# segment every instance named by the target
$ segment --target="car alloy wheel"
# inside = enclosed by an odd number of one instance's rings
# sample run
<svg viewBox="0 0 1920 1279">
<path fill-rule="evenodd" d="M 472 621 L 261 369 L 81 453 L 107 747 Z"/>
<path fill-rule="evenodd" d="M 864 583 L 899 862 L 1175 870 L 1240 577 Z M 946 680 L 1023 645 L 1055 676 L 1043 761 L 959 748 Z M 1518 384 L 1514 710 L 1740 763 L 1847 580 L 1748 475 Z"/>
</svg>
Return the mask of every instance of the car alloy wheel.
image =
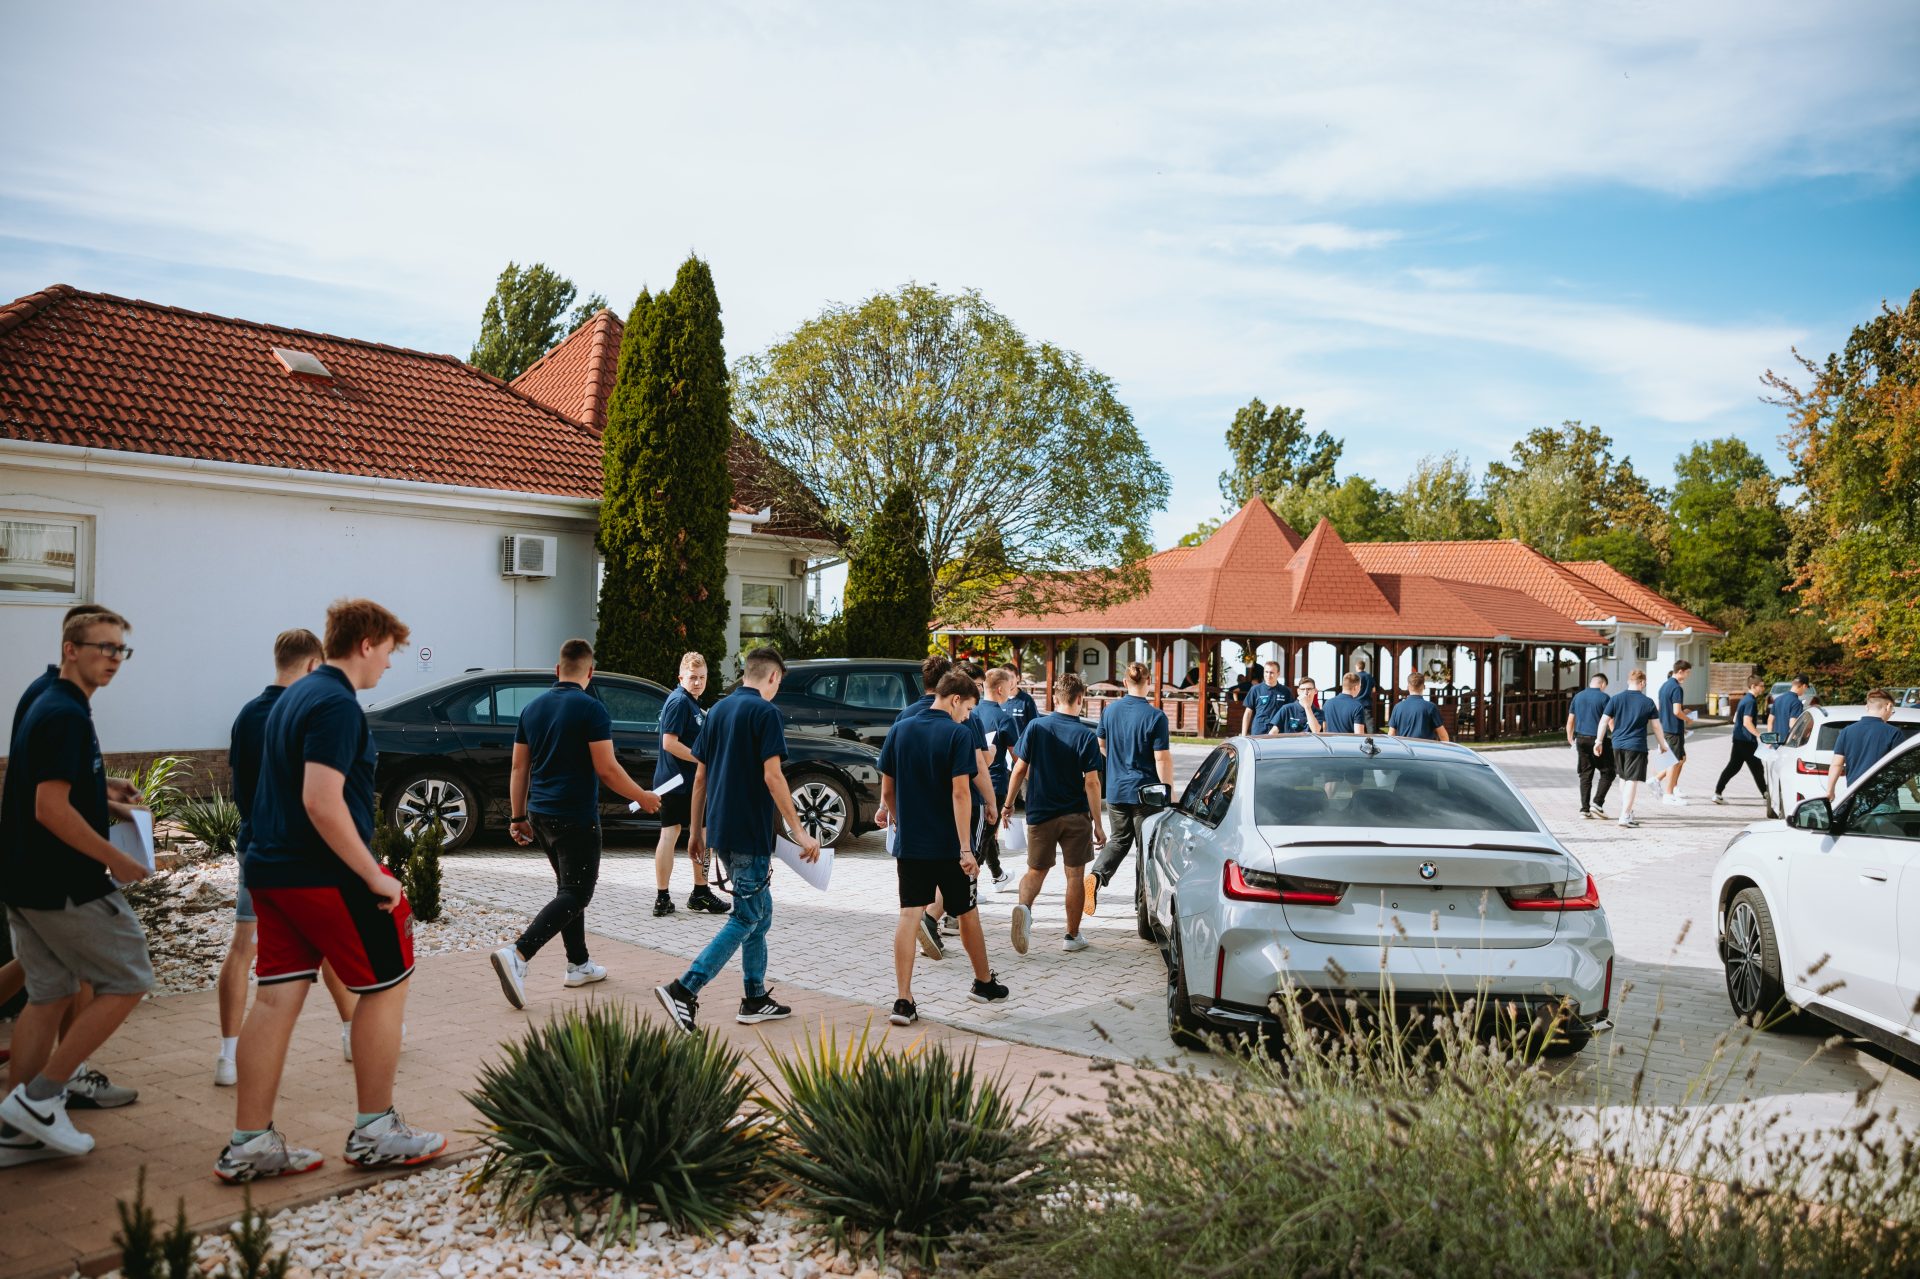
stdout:
<svg viewBox="0 0 1920 1279">
<path fill-rule="evenodd" d="M 839 784 L 828 778 L 813 774 L 792 789 L 793 806 L 803 826 L 825 847 L 833 847 L 843 838 L 850 826 L 852 805 L 849 796 Z"/>
<path fill-rule="evenodd" d="M 392 822 L 411 838 L 415 838 L 436 818 L 441 825 L 445 847 L 449 852 L 465 843 L 475 822 L 476 804 L 467 787 L 456 779 L 443 774 L 429 773 L 417 777 L 408 782 L 394 803 Z"/>
<path fill-rule="evenodd" d="M 1785 992 L 1780 973 L 1779 953 L 1766 903 L 1757 888 L 1747 887 L 1736 894 L 1728 908 L 1723 950 L 1727 992 L 1733 1011 L 1744 1020 L 1768 1019 L 1781 1010 Z M 1777 1019 L 1762 1024 L 1768 1029 L 1779 1023 Z"/>
</svg>

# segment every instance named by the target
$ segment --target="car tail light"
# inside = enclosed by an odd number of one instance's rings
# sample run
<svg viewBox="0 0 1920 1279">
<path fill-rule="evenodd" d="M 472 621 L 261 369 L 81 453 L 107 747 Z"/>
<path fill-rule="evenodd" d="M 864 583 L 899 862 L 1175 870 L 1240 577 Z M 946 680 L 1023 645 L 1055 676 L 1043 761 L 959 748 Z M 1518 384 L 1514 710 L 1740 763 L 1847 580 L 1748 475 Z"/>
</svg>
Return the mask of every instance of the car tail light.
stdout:
<svg viewBox="0 0 1920 1279">
<path fill-rule="evenodd" d="M 1801 774 L 1808 775 L 1826 775 L 1829 771 L 1829 765 L 1825 763 L 1818 763 L 1809 761 L 1804 758 L 1796 758 L 1796 771 Z"/>
<path fill-rule="evenodd" d="M 1223 894 L 1233 900 L 1304 905 L 1336 905 L 1342 900 L 1346 885 L 1338 882 L 1245 869 L 1235 862 L 1227 861 L 1224 871 Z"/>
<path fill-rule="evenodd" d="M 1597 885 L 1590 874 L 1585 878 L 1584 891 L 1577 896 L 1565 896 L 1569 883 L 1548 883 L 1501 889 L 1501 893 L 1509 908 L 1518 911 L 1549 911 L 1590 910 L 1599 908 Z"/>
</svg>

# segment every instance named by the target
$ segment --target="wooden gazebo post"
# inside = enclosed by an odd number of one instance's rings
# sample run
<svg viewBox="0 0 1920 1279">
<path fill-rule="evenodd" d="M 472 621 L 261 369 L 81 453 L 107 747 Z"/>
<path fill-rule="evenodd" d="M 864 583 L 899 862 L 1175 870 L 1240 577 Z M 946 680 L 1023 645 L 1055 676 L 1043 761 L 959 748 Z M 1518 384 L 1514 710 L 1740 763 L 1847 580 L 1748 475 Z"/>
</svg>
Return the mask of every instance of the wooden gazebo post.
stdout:
<svg viewBox="0 0 1920 1279">
<path fill-rule="evenodd" d="M 1165 661 L 1171 646 L 1164 636 L 1155 635 L 1152 640 L 1155 651 L 1153 665 L 1154 674 L 1153 687 L 1153 703 L 1156 708 L 1162 708 L 1164 704 L 1163 694 L 1164 684 Z"/>
<path fill-rule="evenodd" d="M 1197 646 L 1198 685 L 1196 689 L 1199 705 L 1199 712 L 1196 734 L 1203 737 L 1207 735 L 1209 714 L 1211 705 L 1208 684 L 1211 661 L 1214 655 L 1209 645 L 1202 643 Z"/>
<path fill-rule="evenodd" d="M 1045 639 L 1044 694 L 1044 705 L 1046 710 L 1052 712 L 1055 704 L 1056 662 L 1058 643 L 1058 637 L 1050 635 Z"/>
</svg>

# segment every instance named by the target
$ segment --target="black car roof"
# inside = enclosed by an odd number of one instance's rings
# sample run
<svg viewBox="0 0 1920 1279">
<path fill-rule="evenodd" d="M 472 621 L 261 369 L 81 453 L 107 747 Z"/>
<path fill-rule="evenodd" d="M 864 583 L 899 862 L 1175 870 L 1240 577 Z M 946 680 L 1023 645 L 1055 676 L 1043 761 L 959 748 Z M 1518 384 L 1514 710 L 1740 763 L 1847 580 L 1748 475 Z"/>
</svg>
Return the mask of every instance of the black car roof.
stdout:
<svg viewBox="0 0 1920 1279">
<path fill-rule="evenodd" d="M 497 681 L 504 678 L 533 677 L 550 681 L 555 677 L 551 668 L 498 668 L 465 671 L 395 695 L 371 704 L 368 710 L 379 710 L 421 699 L 438 696 L 448 691 L 473 683 Z M 651 680 L 618 672 L 595 670 L 594 679 L 613 678 L 628 681 L 661 691 L 664 695 L 668 690 Z"/>
</svg>

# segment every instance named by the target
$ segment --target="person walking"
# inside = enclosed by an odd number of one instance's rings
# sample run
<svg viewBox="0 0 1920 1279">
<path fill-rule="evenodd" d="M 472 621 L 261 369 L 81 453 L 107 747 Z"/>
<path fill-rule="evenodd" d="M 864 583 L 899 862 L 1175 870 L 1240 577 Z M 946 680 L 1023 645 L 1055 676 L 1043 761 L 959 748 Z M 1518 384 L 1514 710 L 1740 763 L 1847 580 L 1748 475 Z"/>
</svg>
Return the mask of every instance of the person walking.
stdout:
<svg viewBox="0 0 1920 1279">
<path fill-rule="evenodd" d="M 413 954 L 412 913 L 398 880 L 373 856 L 375 747 L 356 693 L 375 688 L 410 631 L 393 613 L 369 599 L 342 599 L 328 609 L 323 646 L 324 663 L 281 695 L 268 716 L 249 847 L 242 867 L 258 916 L 257 993 L 240 1035 L 234 1130 L 215 1162 L 215 1176 L 227 1183 L 308 1172 L 323 1163 L 319 1152 L 290 1145 L 274 1127 L 273 1116 L 289 1043 L 302 1004 L 324 960 L 357 998 L 352 1030 L 357 1113 L 345 1145 L 345 1162 L 365 1168 L 420 1164 L 438 1157 L 447 1145 L 443 1134 L 411 1128 L 392 1105 Z"/>
<path fill-rule="evenodd" d="M 1248 691 L 1246 702 L 1249 716 L 1248 735 L 1255 736 L 1277 733 L 1280 708 L 1295 699 L 1292 691 L 1281 682 L 1280 664 L 1276 661 L 1268 661 L 1264 667 L 1264 682 L 1253 687 Z"/>
<path fill-rule="evenodd" d="M 984 808 L 992 807 L 990 820 L 997 823 L 998 813 L 989 772 L 989 754 L 984 731 L 979 722 L 970 718 L 964 725 L 975 746 L 978 764 L 975 777 L 973 806 L 976 827 L 979 823 Z M 944 655 L 930 654 L 921 664 L 923 696 L 901 710 L 896 717 L 895 723 L 929 710 L 934 702 L 938 685 L 955 667 L 953 662 Z M 928 958 L 937 961 L 945 958 L 945 946 L 941 931 L 943 904 L 936 893 L 936 899 L 928 905 L 925 919 L 921 922 L 920 945 Z M 893 826 L 891 811 L 883 799 L 875 820 L 883 826 Z M 949 914 L 946 918 L 953 932 L 958 932 L 958 921 Z"/>
<path fill-rule="evenodd" d="M 1426 676 L 1416 669 L 1407 677 L 1407 695 L 1395 705 L 1389 717 L 1388 734 L 1392 736 L 1448 742 L 1450 737 L 1437 707 L 1425 696 Z"/>
<path fill-rule="evenodd" d="M 883 743 L 880 765 L 883 796 L 896 821 L 894 848 L 900 910 L 894 941 L 897 996 L 889 1015 L 890 1023 L 906 1027 L 919 1019 L 912 986 L 916 949 L 929 907 L 938 899 L 958 922 L 958 931 L 975 973 L 969 999 L 983 1003 L 1003 1002 L 1009 994 L 989 967 L 976 901 L 978 863 L 974 855 L 974 779 L 978 765 L 973 734 L 964 727 L 978 699 L 978 688 L 966 673 L 953 669 L 936 684 L 934 701 L 925 712 L 898 720 Z"/>
<path fill-rule="evenodd" d="M 1017 685 L 1015 675 L 1003 668 L 995 668 L 985 674 L 984 698 L 978 703 L 973 715 L 988 744 L 988 770 L 996 811 L 1004 809 L 1011 769 L 1011 748 L 1017 737 L 1015 722 L 1007 710 L 1007 704 Z M 976 856 L 988 872 L 995 890 L 1003 889 L 1011 880 L 1011 875 L 1002 867 L 999 845 L 999 821 L 984 823 Z"/>
<path fill-rule="evenodd" d="M 1105 842 L 1101 821 L 1100 754 L 1096 733 L 1078 718 L 1086 687 L 1080 677 L 1070 672 L 1059 677 L 1054 686 L 1056 709 L 1029 725 L 1015 749 L 1016 761 L 1009 780 L 1008 803 L 1013 804 L 1028 785 L 1028 868 L 1022 880 L 1011 923 L 1012 944 L 1017 954 L 1027 953 L 1032 923 L 1032 906 L 1057 856 L 1066 863 L 1065 899 L 1067 928 L 1061 948 L 1069 953 L 1085 950 L 1089 945 L 1079 934 L 1085 894 L 1083 870 L 1093 857 L 1094 846 Z"/>
<path fill-rule="evenodd" d="M 785 823 L 803 860 L 817 862 L 821 847 L 797 817 L 782 767 L 787 751 L 782 715 L 772 704 L 786 672 L 783 658 L 773 647 L 758 647 L 747 653 L 741 683 L 710 710 L 694 749 L 697 766 L 690 815 L 690 850 L 699 857 L 711 847 L 732 880 L 733 909 L 713 938 L 683 974 L 654 992 L 673 1024 L 689 1034 L 696 1028 L 699 993 L 738 951 L 742 959 L 742 995 L 736 1020 L 745 1025 L 789 1017 L 792 1009 L 775 1000 L 765 984 L 768 955 L 766 937 L 772 921 L 771 868 L 776 835 L 775 816 Z"/>
<path fill-rule="evenodd" d="M 601 784 L 651 815 L 661 808 L 660 796 L 635 782 L 618 761 L 611 738 L 611 716 L 603 702 L 589 690 L 596 664 L 589 642 L 575 638 L 562 644 L 552 687 L 524 706 L 517 723 L 510 779 L 510 836 L 524 847 L 538 842 L 556 876 L 556 895 L 535 916 L 514 944 L 495 950 L 490 958 L 506 999 L 516 1009 L 526 1008 L 525 984 L 531 960 L 557 934 L 562 937 L 568 963 L 563 985 L 569 989 L 605 980 L 608 970 L 590 959 L 583 917 L 596 889 L 602 855 L 599 803 Z"/>
<path fill-rule="evenodd" d="M 1639 824 L 1635 815 L 1635 803 L 1639 785 L 1647 780 L 1649 730 L 1664 750 L 1668 747 L 1659 721 L 1657 704 L 1645 695 L 1646 673 L 1636 669 L 1629 674 L 1628 687 L 1609 700 L 1600 720 L 1594 746 L 1596 752 L 1604 750 L 1607 736 L 1612 732 L 1615 769 L 1622 786 L 1622 802 L 1619 825 L 1631 828 Z"/>
<path fill-rule="evenodd" d="M 1099 893 L 1112 879 L 1138 840 L 1141 824 L 1149 810 L 1140 797 L 1140 787 L 1158 782 L 1172 788 L 1173 773 L 1168 716 L 1146 698 L 1153 672 L 1146 663 L 1132 662 L 1124 673 L 1126 695 L 1104 706 L 1098 732 L 1098 745 L 1105 759 L 1107 816 L 1111 835 L 1087 869 L 1084 885 L 1085 913 L 1097 914 Z"/>
<path fill-rule="evenodd" d="M 1321 716 L 1326 734 L 1364 734 L 1369 731 L 1366 721 L 1364 705 L 1359 696 L 1361 682 L 1358 675 L 1350 672 L 1341 679 L 1342 691 L 1326 700 Z"/>
<path fill-rule="evenodd" d="M 708 666 L 703 654 L 688 651 L 680 660 L 677 685 L 667 698 L 660 719 L 661 748 L 653 778 L 654 792 L 661 797 L 660 826 L 654 857 L 656 892 L 653 915 L 660 918 L 676 913 L 670 890 L 675 852 L 682 827 L 688 824 L 696 762 L 692 749 L 707 714 L 698 702 L 708 682 Z M 694 885 L 686 905 L 690 911 L 725 915 L 731 908 L 716 896 L 709 884 L 706 865 L 701 859 L 690 856 Z M 676 776 L 681 780 L 673 789 L 662 793 Z"/>
<path fill-rule="evenodd" d="M 1781 694 L 1773 699 L 1769 712 L 1769 731 L 1777 735 L 1777 742 L 1784 744 L 1794 725 L 1805 709 L 1805 700 L 1810 686 L 1804 676 L 1794 676 L 1790 682 L 1790 691 Z"/>
<path fill-rule="evenodd" d="M 1833 749 L 1834 757 L 1829 767 L 1826 793 L 1829 803 L 1833 802 L 1844 778 L 1849 788 L 1862 777 L 1886 754 L 1905 740 L 1906 734 L 1891 723 L 1894 707 L 1893 697 L 1886 689 L 1874 688 L 1865 697 L 1866 715 L 1842 729 L 1837 736 Z"/>
<path fill-rule="evenodd" d="M 1686 757 L 1686 728 L 1693 716 L 1685 709 L 1683 681 L 1692 669 L 1689 661 L 1681 659 L 1676 661 L 1668 677 L 1659 690 L 1657 702 L 1661 725 L 1674 756 L 1673 764 L 1659 776 L 1663 789 L 1661 803 L 1683 807 L 1688 801 L 1677 787 Z"/>
<path fill-rule="evenodd" d="M 1746 691 L 1737 704 L 1733 714 L 1730 757 L 1715 786 L 1713 800 L 1715 804 L 1724 805 L 1727 801 L 1723 792 L 1744 765 L 1747 769 L 1763 799 L 1767 798 L 1767 788 L 1763 768 L 1757 757 L 1761 729 L 1758 722 L 1760 701 L 1764 696 L 1766 682 L 1756 675 L 1749 678 Z"/>
<path fill-rule="evenodd" d="M 1375 692 L 1377 685 L 1366 660 L 1362 658 L 1357 660 L 1354 673 L 1358 678 L 1358 686 L 1356 695 L 1362 706 L 1362 720 L 1365 732 L 1372 733 L 1375 729 Z"/>
<path fill-rule="evenodd" d="M 283 632 L 274 640 L 275 682 L 241 708 L 230 730 L 229 766 L 233 801 L 242 817 L 234 849 L 241 868 L 237 884 L 233 932 L 216 981 L 220 1042 L 214 1068 L 215 1086 L 230 1087 L 237 1083 L 236 1055 L 239 1035 L 244 1021 L 256 948 L 257 917 L 244 874 L 244 859 L 251 842 L 253 798 L 260 773 L 266 724 L 272 708 L 287 688 L 316 669 L 324 656 L 320 639 L 307 629 L 295 628 Z M 343 1059 L 351 1063 L 351 1022 L 355 1001 L 328 963 L 319 970 L 339 1017 Z"/>
<path fill-rule="evenodd" d="M 74 616 L 64 624 L 58 673 L 29 706 L 12 736 L 0 808 L 0 893 L 29 1001 L 14 1024 L 6 1097 L 0 1101 L 0 1167 L 91 1152 L 95 1139 L 72 1124 L 68 1107 L 114 1108 L 135 1102 L 138 1093 L 87 1067 L 87 1058 L 110 1038 L 154 984 L 145 933 L 118 885 L 145 879 L 150 871 L 107 839 L 110 816 L 129 821 L 132 808 L 111 798 L 92 714 L 92 698 L 114 678 L 133 651 L 124 642 L 129 624 L 117 614 L 101 610 Z M 94 992 L 83 1010 L 66 1020 L 84 981 Z"/>
<path fill-rule="evenodd" d="M 1014 686 L 1005 703 L 1006 712 L 1012 718 L 1014 726 L 1014 742 L 1025 731 L 1026 727 L 1039 718 L 1039 709 L 1035 699 L 1020 686 L 1022 674 L 1019 664 L 1009 661 L 1004 668 L 1014 676 Z"/>
<path fill-rule="evenodd" d="M 1588 819 L 1598 819 L 1604 816 L 1605 801 L 1616 777 L 1613 754 L 1595 749 L 1600 733 L 1600 725 L 1610 699 L 1607 689 L 1609 681 L 1605 674 L 1596 673 L 1590 678 L 1589 687 L 1575 694 L 1571 700 L 1566 725 L 1567 737 L 1575 752 L 1580 798 L 1580 817 Z M 1596 792 L 1594 784 L 1596 774 L 1599 780 Z"/>
</svg>

